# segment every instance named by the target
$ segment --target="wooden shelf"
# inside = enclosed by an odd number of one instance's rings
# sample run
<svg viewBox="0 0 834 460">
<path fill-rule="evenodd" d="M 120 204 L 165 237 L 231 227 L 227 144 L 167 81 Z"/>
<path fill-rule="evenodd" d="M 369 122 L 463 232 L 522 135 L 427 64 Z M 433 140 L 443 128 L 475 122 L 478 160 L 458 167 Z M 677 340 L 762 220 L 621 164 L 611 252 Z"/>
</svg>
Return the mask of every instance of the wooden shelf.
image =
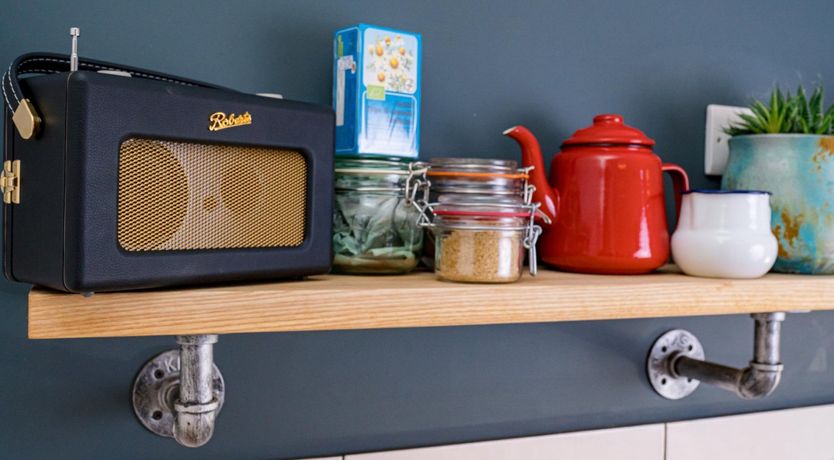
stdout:
<svg viewBox="0 0 834 460">
<path fill-rule="evenodd" d="M 437 281 L 431 273 L 418 273 L 405 276 L 369 277 L 326 275 L 302 281 L 96 294 L 89 298 L 35 288 L 29 294 L 29 337 L 33 339 L 207 334 L 450 326 L 733 314 L 771 311 L 834 310 L 834 277 L 772 274 L 757 280 L 723 280 L 688 277 L 678 273 L 674 267 L 667 267 L 656 274 L 638 276 L 606 276 L 573 274 L 542 270 L 536 278 L 526 276 L 521 282 L 503 285 L 460 284 Z"/>
</svg>

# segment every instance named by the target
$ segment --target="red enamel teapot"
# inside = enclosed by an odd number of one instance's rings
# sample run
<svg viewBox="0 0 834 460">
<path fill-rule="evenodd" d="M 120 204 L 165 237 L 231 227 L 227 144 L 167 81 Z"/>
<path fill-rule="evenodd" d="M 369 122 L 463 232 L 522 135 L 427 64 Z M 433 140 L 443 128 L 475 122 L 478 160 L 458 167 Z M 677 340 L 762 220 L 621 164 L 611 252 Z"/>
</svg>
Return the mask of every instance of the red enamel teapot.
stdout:
<svg viewBox="0 0 834 460">
<path fill-rule="evenodd" d="M 678 209 L 681 193 L 689 188 L 687 173 L 678 165 L 663 162 L 650 148 L 656 143 L 639 130 L 624 124 L 622 116 L 614 114 L 596 115 L 591 126 L 577 131 L 562 144 L 561 152 L 552 159 L 549 184 L 546 179 L 543 161 L 538 141 L 530 131 L 522 126 L 514 126 L 503 133 L 521 144 L 523 166 L 534 166 L 529 179 L 535 187 L 533 198 L 542 204 L 542 209 L 553 222 L 549 224 L 543 223 L 544 231 L 539 241 L 539 253 L 544 263 L 565 271 L 607 274 L 637 274 L 651 272 L 666 263 L 669 256 L 669 236 L 667 228 L 662 173 L 667 171 L 672 177 Z"/>
</svg>

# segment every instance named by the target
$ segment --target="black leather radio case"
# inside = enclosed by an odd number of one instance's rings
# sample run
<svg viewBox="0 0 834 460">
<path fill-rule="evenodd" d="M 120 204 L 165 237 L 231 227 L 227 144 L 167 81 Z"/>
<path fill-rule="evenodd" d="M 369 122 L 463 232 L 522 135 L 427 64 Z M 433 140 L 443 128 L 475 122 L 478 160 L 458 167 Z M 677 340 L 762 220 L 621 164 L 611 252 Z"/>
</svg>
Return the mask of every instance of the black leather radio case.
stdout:
<svg viewBox="0 0 834 460">
<path fill-rule="evenodd" d="M 330 107 L 244 94 L 228 90 L 201 87 L 154 79 L 117 76 L 85 70 L 20 78 L 20 90 L 30 98 L 43 120 L 41 133 L 28 141 L 18 134 L 7 107 L 4 128 L 4 159 L 20 161 L 20 202 L 4 205 L 4 272 L 9 279 L 71 292 L 111 291 L 188 284 L 296 277 L 327 272 L 330 268 L 334 141 L 334 117 Z M 306 192 L 303 243 L 292 247 L 265 247 L 129 252 L 117 242 L 117 217 L 120 145 L 129 138 L 149 139 L 215 145 L 282 148 L 301 152 L 306 162 Z M 217 112 L 251 114 L 251 125 L 213 131 L 208 129 L 210 115 Z M 147 187 L 165 178 L 147 177 Z"/>
</svg>

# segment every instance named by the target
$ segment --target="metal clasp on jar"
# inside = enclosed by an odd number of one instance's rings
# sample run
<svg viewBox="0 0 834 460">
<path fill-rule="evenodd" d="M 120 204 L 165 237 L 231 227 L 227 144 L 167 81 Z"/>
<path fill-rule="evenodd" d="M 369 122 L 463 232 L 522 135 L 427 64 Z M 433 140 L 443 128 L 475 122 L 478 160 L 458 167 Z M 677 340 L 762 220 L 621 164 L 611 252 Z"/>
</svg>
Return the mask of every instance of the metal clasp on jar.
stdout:
<svg viewBox="0 0 834 460">
<path fill-rule="evenodd" d="M 409 164 L 408 175 L 405 182 L 405 196 L 406 204 L 412 204 L 419 212 L 418 220 L 416 224 L 421 227 L 425 227 L 431 223 L 427 210 L 430 212 L 429 204 L 430 182 L 427 177 L 427 173 L 430 165 L 424 162 L 413 162 Z"/>
<path fill-rule="evenodd" d="M 528 261 L 529 271 L 532 276 L 536 276 L 537 272 L 537 259 L 536 244 L 538 239 L 542 232 L 542 227 L 536 224 L 535 220 L 538 215 L 545 223 L 550 224 L 551 220 L 545 213 L 540 210 L 540 203 L 534 203 L 525 205 L 530 208 L 530 215 L 523 242 L 524 247 L 528 250 Z"/>
<path fill-rule="evenodd" d="M 533 194 L 536 189 L 535 185 L 529 183 L 529 173 L 536 167 L 532 166 L 529 166 L 521 169 L 525 175 L 523 186 L 523 203 L 528 205 L 532 203 Z"/>
</svg>

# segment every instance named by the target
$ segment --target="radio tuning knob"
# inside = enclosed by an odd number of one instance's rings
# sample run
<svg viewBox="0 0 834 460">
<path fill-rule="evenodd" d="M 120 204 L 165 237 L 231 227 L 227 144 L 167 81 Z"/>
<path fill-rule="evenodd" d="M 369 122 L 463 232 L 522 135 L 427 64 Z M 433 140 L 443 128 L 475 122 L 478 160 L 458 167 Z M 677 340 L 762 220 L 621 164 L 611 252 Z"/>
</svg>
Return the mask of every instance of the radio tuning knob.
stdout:
<svg viewBox="0 0 834 460">
<path fill-rule="evenodd" d="M 77 27 L 70 27 L 70 34 L 72 38 L 72 42 L 70 60 L 70 71 L 78 71 L 78 55 L 77 51 L 78 45 L 78 38 L 80 35 L 80 29 Z"/>
</svg>

